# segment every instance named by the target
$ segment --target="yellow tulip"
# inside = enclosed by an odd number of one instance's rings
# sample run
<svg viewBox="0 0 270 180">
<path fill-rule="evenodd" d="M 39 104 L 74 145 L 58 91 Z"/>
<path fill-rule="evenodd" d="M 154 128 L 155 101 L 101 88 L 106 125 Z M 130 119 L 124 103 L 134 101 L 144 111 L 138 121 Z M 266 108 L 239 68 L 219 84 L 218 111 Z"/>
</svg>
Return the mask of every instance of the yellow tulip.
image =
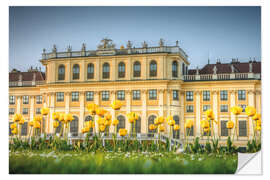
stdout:
<svg viewBox="0 0 270 180">
<path fill-rule="evenodd" d="M 185 124 L 185 128 L 191 128 L 194 124 L 193 120 L 187 120 Z"/>
<path fill-rule="evenodd" d="M 110 106 L 113 108 L 111 109 L 118 110 L 122 107 L 122 103 L 118 100 L 116 100 L 112 102 Z"/>
<path fill-rule="evenodd" d="M 112 116 L 108 111 L 105 115 L 105 119 L 107 120 L 111 120 Z"/>
<path fill-rule="evenodd" d="M 162 116 L 158 117 L 158 121 L 160 125 L 161 124 L 164 122 L 164 118 L 165 117 Z"/>
<path fill-rule="evenodd" d="M 170 126 L 174 126 L 175 124 L 175 120 L 172 119 L 168 121 L 168 125 Z"/>
<path fill-rule="evenodd" d="M 261 126 L 256 126 L 256 131 L 261 131 Z"/>
<path fill-rule="evenodd" d="M 72 114 L 69 113 L 64 115 L 64 119 L 65 123 L 71 122 L 74 118 L 73 118 Z"/>
<path fill-rule="evenodd" d="M 214 114 L 212 109 L 209 109 L 205 111 L 206 116 L 211 119 L 214 119 Z"/>
<path fill-rule="evenodd" d="M 84 123 L 85 127 L 87 127 L 91 128 L 92 126 L 92 121 L 88 121 Z"/>
<path fill-rule="evenodd" d="M 173 116 L 168 116 L 166 119 L 167 123 L 168 122 L 171 120 L 173 120 Z"/>
<path fill-rule="evenodd" d="M 112 124 L 113 126 L 117 126 L 119 123 L 120 122 L 116 119 L 114 120 L 113 120 Z"/>
<path fill-rule="evenodd" d="M 127 117 L 130 123 L 133 123 L 138 117 L 135 116 L 137 115 L 133 112 L 131 112 L 127 114 Z"/>
<path fill-rule="evenodd" d="M 65 113 L 60 113 L 59 116 L 59 121 L 63 122 L 64 120 L 65 122 Z"/>
<path fill-rule="evenodd" d="M 210 131 L 210 127 L 202 129 L 204 130 L 204 132 L 208 133 Z"/>
<path fill-rule="evenodd" d="M 23 125 L 25 121 L 23 117 L 22 117 L 18 123 L 21 125 Z"/>
<path fill-rule="evenodd" d="M 180 128 L 180 126 L 178 125 L 174 125 L 173 127 L 175 131 L 178 131 Z"/>
<path fill-rule="evenodd" d="M 211 127 L 210 126 L 210 125 L 209 121 L 205 120 L 202 120 L 201 122 L 201 126 L 203 129 Z"/>
<path fill-rule="evenodd" d="M 16 113 L 13 118 L 13 122 L 17 122 L 21 120 L 22 116 L 23 115 L 19 114 Z"/>
<path fill-rule="evenodd" d="M 91 115 L 96 115 L 96 112 L 99 107 L 97 107 L 99 106 L 93 103 L 89 104 L 88 103 L 87 108 L 88 110 Z"/>
<path fill-rule="evenodd" d="M 40 122 L 38 121 L 34 121 L 34 126 L 33 124 L 34 128 L 35 128 L 39 129 L 40 127 Z"/>
<path fill-rule="evenodd" d="M 29 126 L 31 126 L 32 127 L 34 123 L 34 121 L 29 121 Z"/>
<path fill-rule="evenodd" d="M 247 106 L 245 109 L 246 114 L 250 117 L 255 115 L 256 111 L 256 109 L 255 108 L 251 106 Z"/>
<path fill-rule="evenodd" d="M 104 131 L 106 127 L 105 125 L 100 125 L 99 128 L 100 131 L 103 132 L 104 132 Z"/>
<path fill-rule="evenodd" d="M 252 119 L 257 121 L 258 120 L 261 118 L 261 114 L 256 113 L 252 118 Z"/>
<path fill-rule="evenodd" d="M 161 123 L 158 127 L 159 132 L 164 132 L 165 130 L 165 126 L 162 124 Z"/>
<path fill-rule="evenodd" d="M 154 124 L 157 125 L 159 124 L 159 121 L 157 117 L 154 121 Z"/>
<path fill-rule="evenodd" d="M 88 126 L 84 128 L 85 130 L 85 132 L 89 132 L 90 130 L 90 126 Z"/>
<path fill-rule="evenodd" d="M 59 120 L 59 114 L 60 116 L 59 112 L 53 112 L 52 115 L 52 119 L 55 120 Z"/>
<path fill-rule="evenodd" d="M 122 136 L 126 136 L 127 134 L 127 130 L 125 129 L 119 129 L 119 135 Z"/>
<path fill-rule="evenodd" d="M 99 117 L 97 121 L 98 124 L 100 125 L 104 125 L 105 123 L 105 118 L 103 118 Z"/>
<path fill-rule="evenodd" d="M 226 126 L 228 129 L 232 129 L 234 126 L 234 122 L 233 121 L 229 121 L 226 123 Z"/>
<path fill-rule="evenodd" d="M 39 123 L 42 119 L 42 117 L 40 116 L 35 116 L 33 120 L 34 121 L 38 121 Z"/>
<path fill-rule="evenodd" d="M 47 115 L 49 112 L 49 108 L 43 107 L 41 110 L 41 114 L 43 115 Z"/>
<path fill-rule="evenodd" d="M 260 119 L 256 121 L 256 125 L 259 126 L 261 126 L 261 120 Z"/>
<path fill-rule="evenodd" d="M 13 134 L 18 134 L 18 132 L 17 128 L 15 128 L 11 131 L 12 133 Z"/>
<path fill-rule="evenodd" d="M 107 111 L 102 108 L 98 108 L 96 111 L 96 114 L 101 117 L 105 116 L 104 115 Z"/>
<path fill-rule="evenodd" d="M 17 124 L 13 123 L 10 125 L 11 130 L 12 129 L 13 129 L 17 128 Z"/>
<path fill-rule="evenodd" d="M 82 132 L 83 134 L 86 132 L 85 128 L 82 128 L 81 130 L 81 134 Z"/>
<path fill-rule="evenodd" d="M 231 107 L 231 112 L 235 115 L 239 115 L 242 111 L 243 109 L 241 107 L 235 106 L 233 107 Z"/>
<path fill-rule="evenodd" d="M 112 122 L 111 120 L 106 120 L 104 125 L 106 126 L 110 126 Z"/>
<path fill-rule="evenodd" d="M 150 124 L 149 126 L 149 130 L 151 130 L 151 131 L 156 129 L 156 126 L 154 124 Z"/>
</svg>

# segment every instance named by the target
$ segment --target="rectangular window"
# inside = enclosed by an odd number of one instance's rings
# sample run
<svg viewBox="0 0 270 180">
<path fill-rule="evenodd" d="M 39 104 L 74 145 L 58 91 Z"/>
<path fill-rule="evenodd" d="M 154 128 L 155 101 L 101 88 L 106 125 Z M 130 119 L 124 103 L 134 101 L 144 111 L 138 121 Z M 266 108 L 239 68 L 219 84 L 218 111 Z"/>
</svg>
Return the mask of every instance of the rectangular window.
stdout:
<svg viewBox="0 0 270 180">
<path fill-rule="evenodd" d="M 42 97 L 43 96 L 40 95 L 36 96 L 36 104 L 42 104 Z"/>
<path fill-rule="evenodd" d="M 242 108 L 242 112 L 245 112 L 246 105 L 245 104 L 241 104 L 238 106 Z"/>
<path fill-rule="evenodd" d="M 140 100 L 140 90 L 133 90 L 132 92 L 133 96 L 133 100 Z"/>
<path fill-rule="evenodd" d="M 221 101 L 225 101 L 228 100 L 228 92 L 226 90 L 222 90 L 221 92 L 220 90 L 220 99 Z"/>
<path fill-rule="evenodd" d="M 177 90 L 173 90 L 173 100 L 179 100 L 179 91 Z"/>
<path fill-rule="evenodd" d="M 121 90 L 122 91 L 117 91 L 117 99 L 120 100 L 125 100 L 125 91 Z"/>
<path fill-rule="evenodd" d="M 187 91 L 186 94 L 186 101 L 193 101 L 193 91 Z"/>
<path fill-rule="evenodd" d="M 246 91 L 244 90 L 238 90 L 238 100 L 246 100 Z"/>
<path fill-rule="evenodd" d="M 15 104 L 15 96 L 9 96 L 9 104 Z"/>
<path fill-rule="evenodd" d="M 221 136 L 228 136 L 228 130 L 226 124 L 228 121 L 224 120 L 222 120 L 221 123 Z"/>
<path fill-rule="evenodd" d="M 15 109 L 13 108 L 9 108 L 9 115 L 14 115 L 15 113 Z"/>
<path fill-rule="evenodd" d="M 28 104 L 29 102 L 29 96 L 23 96 L 23 104 Z"/>
<path fill-rule="evenodd" d="M 194 134 L 194 130 L 193 126 L 190 128 L 186 128 L 186 136 L 193 136 Z"/>
<path fill-rule="evenodd" d="M 210 91 L 203 91 L 203 101 L 210 101 Z"/>
<path fill-rule="evenodd" d="M 228 105 L 221 105 L 220 108 L 220 112 L 228 112 Z"/>
<path fill-rule="evenodd" d="M 109 91 L 102 91 L 102 101 L 108 101 L 109 99 Z"/>
<path fill-rule="evenodd" d="M 28 108 L 23 108 L 23 114 L 28 114 Z"/>
<path fill-rule="evenodd" d="M 94 99 L 94 92 L 93 91 L 89 91 L 87 92 L 86 93 L 86 101 L 93 101 Z"/>
<path fill-rule="evenodd" d="M 56 98 L 57 102 L 63 102 L 64 100 L 64 92 L 57 92 L 56 94 Z"/>
<path fill-rule="evenodd" d="M 149 90 L 149 99 L 152 100 L 156 100 L 157 98 L 157 90 Z"/>
<path fill-rule="evenodd" d="M 242 121 L 238 121 L 239 123 L 239 127 L 238 125 L 239 129 L 239 135 L 240 137 L 247 136 L 247 124 L 245 120 L 240 120 Z"/>
<path fill-rule="evenodd" d="M 36 114 L 41 114 L 41 108 L 36 108 Z"/>
<path fill-rule="evenodd" d="M 194 112 L 193 105 L 187 105 L 186 108 L 186 112 Z"/>
<path fill-rule="evenodd" d="M 72 97 L 72 102 L 80 101 L 79 100 L 79 92 L 73 92 L 71 93 Z"/>
<path fill-rule="evenodd" d="M 203 105 L 203 112 L 209 110 L 207 109 L 211 109 L 211 105 Z"/>
<path fill-rule="evenodd" d="M 21 136 L 27 136 L 28 123 L 26 121 L 21 127 Z"/>
</svg>

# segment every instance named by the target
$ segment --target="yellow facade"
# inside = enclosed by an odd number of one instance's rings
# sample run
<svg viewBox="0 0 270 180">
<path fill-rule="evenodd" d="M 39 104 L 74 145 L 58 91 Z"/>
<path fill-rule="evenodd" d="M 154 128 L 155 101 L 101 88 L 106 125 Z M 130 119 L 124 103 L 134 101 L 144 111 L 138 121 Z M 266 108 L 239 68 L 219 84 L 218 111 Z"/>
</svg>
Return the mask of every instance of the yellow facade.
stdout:
<svg viewBox="0 0 270 180">
<path fill-rule="evenodd" d="M 44 84 L 31 87 L 9 87 L 9 94 L 16 97 L 14 105 L 10 105 L 9 108 L 14 108 L 16 113 L 22 113 L 22 108 L 28 108 L 29 112 L 25 117 L 26 121 L 31 121 L 36 114 L 36 109 L 43 107 L 50 107 L 50 113 L 47 118 L 47 123 L 45 127 L 47 133 L 52 133 L 53 131 L 51 114 L 54 112 L 60 112 L 71 113 L 78 118 L 78 131 L 79 133 L 88 114 L 86 105 L 93 102 L 111 112 L 114 119 L 121 115 L 125 116 L 125 128 L 131 129 L 125 114 L 133 111 L 138 113 L 141 118 L 140 133 L 147 133 L 149 124 L 148 120 L 150 116 L 178 116 L 180 125 L 180 136 L 182 139 L 185 135 L 184 122 L 189 119 L 194 120 L 193 137 L 197 136 L 201 136 L 200 120 L 204 119 L 203 107 L 208 104 L 213 111 L 218 122 L 215 131 L 216 135 L 224 139 L 227 137 L 221 135 L 221 121 L 226 120 L 231 120 L 235 121 L 235 117 L 230 112 L 230 107 L 237 105 L 248 105 L 253 106 L 261 113 L 261 83 L 260 79 L 241 79 L 198 81 L 185 81 L 185 76 L 189 76 L 183 70 L 183 66 L 187 67 L 189 63 L 184 53 L 180 52 L 162 52 L 148 53 L 129 54 L 98 56 L 83 56 L 73 57 L 67 52 L 67 57 L 48 58 L 49 55 L 57 55 L 57 52 L 45 54 L 40 62 L 46 67 L 46 80 Z M 112 101 L 117 99 L 117 91 L 124 91 L 125 100 L 121 100 L 124 104 L 120 111 L 114 112 L 109 106 Z M 92 80 L 87 78 L 88 63 L 94 64 L 94 76 Z M 140 72 L 140 77 L 134 77 L 134 62 L 139 62 L 141 65 Z M 103 67 L 104 63 L 109 63 L 109 78 L 103 79 Z M 58 80 L 59 68 L 60 64 L 65 67 L 65 76 L 64 80 Z M 125 68 L 124 77 L 118 77 L 119 70 L 118 66 L 121 61 L 125 64 Z M 245 137 L 239 137 L 241 143 L 248 139 L 251 135 L 250 124 L 247 123 L 247 133 Z M 73 77 L 73 68 L 75 64 L 79 65 L 79 78 L 74 80 Z M 156 61 L 156 76 L 151 77 L 151 69 L 150 65 L 152 61 Z M 244 100 L 238 100 L 238 90 L 244 90 L 246 95 Z M 173 77 L 172 71 L 172 67 L 173 62 L 177 62 L 177 77 Z M 220 91 L 227 90 L 227 100 L 220 100 Z M 210 99 L 206 101 L 203 98 L 203 91 L 210 91 Z M 37 95 L 42 95 L 43 100 L 43 104 L 37 104 L 35 99 Z M 187 101 L 187 91 L 193 92 L 193 101 Z M 21 98 L 26 95 L 29 96 L 29 104 L 23 104 Z M 93 92 L 93 99 L 87 100 L 85 95 L 88 91 Z M 238 121 L 247 121 L 247 116 L 243 113 L 239 116 Z M 58 101 L 57 93 L 64 92 L 64 97 L 63 101 Z M 78 92 L 79 96 L 76 101 L 72 101 L 72 92 Z M 228 105 L 228 112 L 221 112 L 220 105 Z M 108 99 L 102 99 L 102 94 L 105 90 L 109 92 Z M 134 99 L 133 94 L 136 90 L 140 92 L 140 98 Z M 156 96 L 151 100 L 149 92 L 156 92 Z M 193 112 L 187 112 L 187 106 L 193 106 Z M 113 51 L 104 49 L 99 52 Z M 12 121 L 12 113 L 9 117 L 9 121 Z M 179 98 L 174 98 L 175 94 Z"/>
</svg>

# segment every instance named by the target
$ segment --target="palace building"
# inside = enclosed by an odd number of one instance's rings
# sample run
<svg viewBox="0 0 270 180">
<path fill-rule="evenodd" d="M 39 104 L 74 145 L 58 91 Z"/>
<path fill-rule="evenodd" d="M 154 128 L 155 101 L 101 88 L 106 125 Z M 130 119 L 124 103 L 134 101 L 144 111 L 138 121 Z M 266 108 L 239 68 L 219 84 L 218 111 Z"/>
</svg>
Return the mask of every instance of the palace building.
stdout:
<svg viewBox="0 0 270 180">
<path fill-rule="evenodd" d="M 180 125 L 180 138 L 184 138 L 186 134 L 184 126 L 185 121 L 191 119 L 195 121 L 189 137 L 203 136 L 200 121 L 205 118 L 204 111 L 210 108 L 214 110 L 215 118 L 219 123 L 215 126 L 215 135 L 225 140 L 229 134 L 226 125 L 227 120 L 232 120 L 239 125 L 237 131 L 239 145 L 246 144 L 247 140 L 253 135 L 251 122 L 244 113 L 240 114 L 237 123 L 235 117 L 230 111 L 230 107 L 238 105 L 244 108 L 249 105 L 254 107 L 261 113 L 261 62 L 253 60 L 241 62 L 234 58 L 230 63 L 222 63 L 218 61 L 214 64 L 207 63 L 203 68 L 189 69 L 190 63 L 186 54 L 179 46 L 178 41 L 172 46 L 166 46 L 161 38 L 158 47 L 149 47 L 145 41 L 140 48 L 133 47 L 130 41 L 118 50 L 110 39 L 103 39 L 96 50 L 87 50 L 84 43 L 80 51 L 75 51 L 69 46 L 66 52 L 58 52 L 55 44 L 51 52 L 43 50 L 41 62 L 46 68 L 45 73 L 32 68 L 27 72 L 21 72 L 15 69 L 9 73 L 9 122 L 12 122 L 12 118 L 15 113 L 21 113 L 27 122 L 22 126 L 22 135 L 29 133 L 28 121 L 32 120 L 35 115 L 40 114 L 41 107 L 49 107 L 50 113 L 42 126 L 47 133 L 53 133 L 53 121 L 51 116 L 53 112 L 59 112 L 72 113 L 74 117 L 70 129 L 74 137 L 80 133 L 85 121 L 91 119 L 86 108 L 88 103 L 95 103 L 107 110 L 111 111 L 112 117 L 119 120 L 118 128 L 130 129 L 130 125 L 125 114 L 132 111 L 141 116 L 136 125 L 136 132 L 141 133 L 149 133 L 148 125 L 153 123 L 156 117 L 172 115 L 176 123 Z M 111 102 L 116 99 L 122 101 L 124 105 L 119 111 L 113 111 L 110 106 Z M 178 134 L 174 134 L 174 138 L 179 138 Z M 113 126 L 110 131 L 113 132 Z"/>
</svg>

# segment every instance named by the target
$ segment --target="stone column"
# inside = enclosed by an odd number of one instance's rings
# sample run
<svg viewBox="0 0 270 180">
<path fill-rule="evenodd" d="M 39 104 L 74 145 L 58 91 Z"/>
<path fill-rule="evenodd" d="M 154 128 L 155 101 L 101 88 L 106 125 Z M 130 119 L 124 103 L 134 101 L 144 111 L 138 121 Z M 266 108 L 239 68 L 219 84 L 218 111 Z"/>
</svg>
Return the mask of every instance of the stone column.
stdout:
<svg viewBox="0 0 270 180">
<path fill-rule="evenodd" d="M 34 105 L 35 101 L 34 103 L 35 99 L 34 97 L 36 96 L 30 96 L 30 121 L 32 121 L 34 117 Z"/>
<path fill-rule="evenodd" d="M 141 90 L 142 96 L 141 94 L 142 106 L 142 120 L 141 118 L 142 122 L 141 120 L 142 126 L 142 133 L 147 133 L 148 131 L 147 115 L 147 90 L 143 89 L 145 90 Z"/>
<path fill-rule="evenodd" d="M 218 91 L 214 90 L 213 92 L 212 90 L 213 96 L 213 111 L 215 120 L 219 122 L 218 115 L 219 110 L 218 97 Z M 213 121 L 214 130 L 216 138 L 218 135 L 218 128 L 219 124 L 215 124 Z"/>
<path fill-rule="evenodd" d="M 16 105 L 17 103 L 16 112 L 18 114 L 20 114 L 21 110 L 21 104 L 22 96 L 17 96 L 17 97 L 16 101 L 17 99 Z"/>
<path fill-rule="evenodd" d="M 194 125 L 196 128 L 196 133 L 195 131 L 194 136 L 196 136 L 200 137 L 201 135 L 200 123 L 201 119 L 201 114 L 200 101 L 201 91 L 195 91 L 196 99 L 196 119 L 195 117 L 196 123 L 195 121 Z"/>
<path fill-rule="evenodd" d="M 112 99 L 111 97 L 111 102 L 115 101 L 116 99 L 116 93 L 115 95 L 116 91 L 112 90 L 114 91 L 110 91 L 111 95 Z M 116 119 L 115 109 L 114 111 L 111 107 L 110 110 L 110 112 L 112 116 L 112 120 Z M 111 134 L 112 133 L 114 132 L 114 127 L 112 126 L 111 125 L 109 130 Z"/>
<path fill-rule="evenodd" d="M 231 107 L 235 106 L 236 104 L 236 96 L 235 95 L 237 91 L 235 90 L 231 90 L 230 92 L 229 90 L 230 96 L 230 108 L 229 109 L 231 109 Z M 234 123 L 235 125 L 236 121 L 236 118 L 234 117 L 236 117 L 231 111 L 230 116 L 230 121 L 231 119 Z M 231 133 L 233 133 L 232 131 Z"/>
<path fill-rule="evenodd" d="M 68 61 L 66 70 L 67 82 L 70 82 L 72 78 L 71 76 L 72 74 L 72 70 L 70 66 L 70 61 Z"/>
<path fill-rule="evenodd" d="M 256 109 L 258 113 L 261 113 L 261 90 L 256 90 Z"/>
<path fill-rule="evenodd" d="M 86 78 L 87 74 L 86 76 L 87 71 L 85 67 L 85 62 L 83 61 L 81 61 L 81 66 L 80 70 L 81 74 L 80 72 L 81 76 L 80 74 L 80 80 L 82 81 L 86 81 Z"/>
<path fill-rule="evenodd" d="M 95 78 L 98 82 L 100 79 L 100 59 L 98 59 L 96 60 L 95 73 Z"/>
<path fill-rule="evenodd" d="M 254 107 L 255 107 L 255 91 L 253 90 L 248 90 L 248 105 Z M 253 121 L 251 117 L 247 117 L 247 120 L 249 129 L 249 133 L 248 135 L 249 139 L 252 139 L 253 137 Z"/>
<path fill-rule="evenodd" d="M 159 89 L 158 92 L 159 96 L 158 97 L 159 111 L 159 116 L 164 116 L 164 95 L 165 89 Z"/>
<path fill-rule="evenodd" d="M 167 90 L 167 94 L 166 92 L 167 99 L 166 97 L 167 101 L 167 117 L 171 115 L 172 115 L 171 112 L 171 94 L 172 90 L 168 89 Z M 170 128 L 168 125 L 166 131 L 167 132 L 171 131 L 170 130 Z"/>
<path fill-rule="evenodd" d="M 132 77 L 133 73 L 132 74 L 133 70 L 133 67 L 131 59 L 131 57 L 128 57 L 128 61 L 126 66 L 127 72 L 126 70 L 127 74 L 127 79 L 130 80 L 131 80 L 133 76 Z"/>
<path fill-rule="evenodd" d="M 66 98 L 65 105 L 65 113 L 69 113 L 70 109 L 70 92 L 65 92 L 65 100 Z"/>
<path fill-rule="evenodd" d="M 51 93 L 50 94 L 51 98 L 50 107 L 50 114 L 47 115 L 47 127 L 46 125 L 47 129 L 47 132 L 53 133 L 53 128 L 54 130 L 53 126 L 53 122 L 52 115 L 54 111 L 55 113 L 55 94 L 57 93 L 53 92 Z"/>
<path fill-rule="evenodd" d="M 81 132 L 81 130 L 83 127 L 84 122 L 85 108 L 85 93 L 86 92 L 82 91 L 78 93 L 80 94 L 79 98 L 80 104 L 80 109 L 79 124 L 79 132 Z"/>
<path fill-rule="evenodd" d="M 180 91 L 180 138 L 184 138 L 184 112 L 185 114 L 184 109 L 185 109 L 184 105 L 185 107 L 184 100 L 185 102 L 185 98 L 184 94 L 185 96 L 185 91 Z"/>
</svg>

